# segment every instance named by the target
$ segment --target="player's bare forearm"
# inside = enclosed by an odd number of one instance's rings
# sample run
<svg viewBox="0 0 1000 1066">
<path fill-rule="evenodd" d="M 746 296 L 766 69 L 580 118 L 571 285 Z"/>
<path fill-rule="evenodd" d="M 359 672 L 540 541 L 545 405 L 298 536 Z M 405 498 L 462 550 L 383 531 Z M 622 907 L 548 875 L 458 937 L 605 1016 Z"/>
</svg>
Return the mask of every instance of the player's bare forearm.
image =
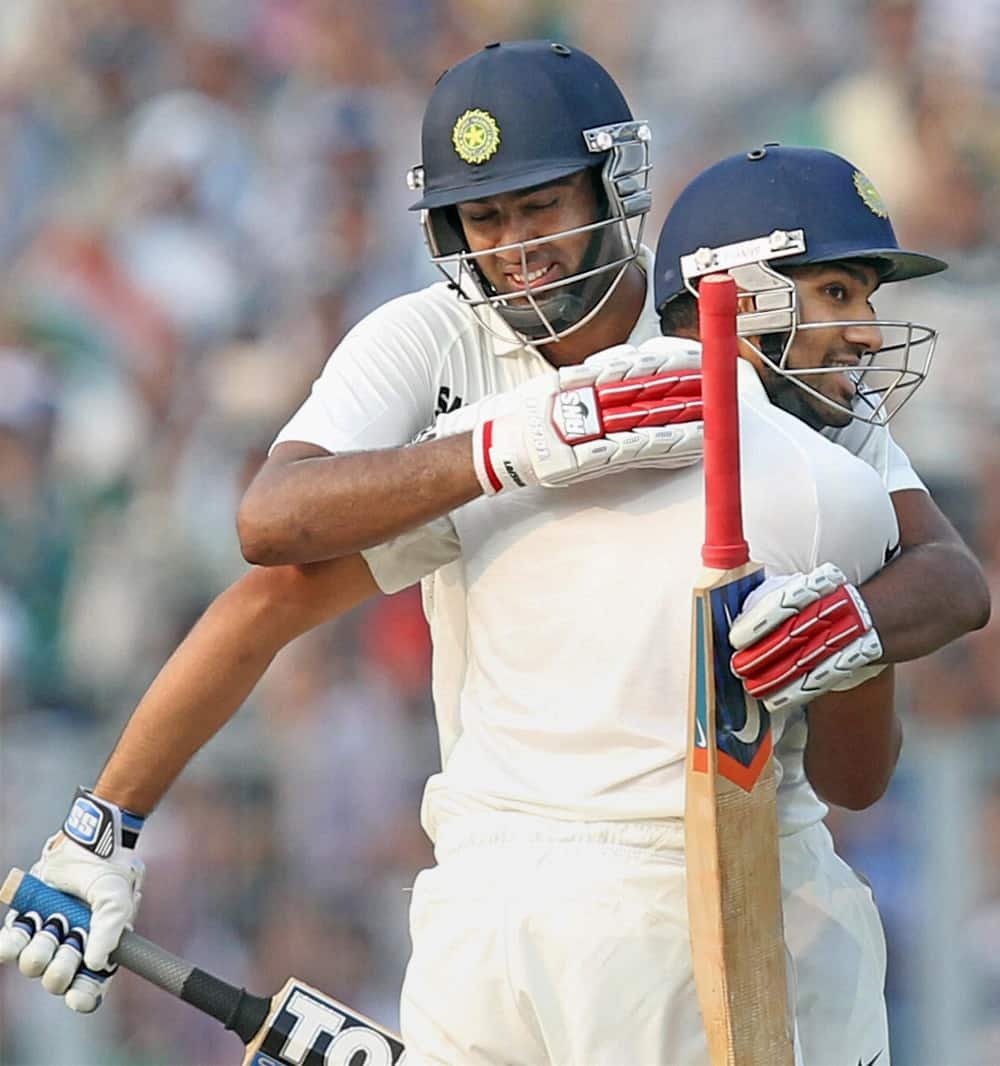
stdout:
<svg viewBox="0 0 1000 1066">
<path fill-rule="evenodd" d="M 872 805 L 884 794 L 898 760 L 902 742 L 902 730 L 894 706 L 894 669 L 890 666 L 873 679 L 848 691 L 828 693 L 816 699 L 808 708 L 808 737 L 804 757 L 805 772 L 817 794 L 827 802 L 854 810 L 860 810 Z"/>
<path fill-rule="evenodd" d="M 980 565 L 954 528 L 924 491 L 910 490 L 892 494 L 900 530 L 901 554 L 860 588 L 883 646 L 884 660 L 899 663 L 927 655 L 966 633 L 984 626 L 990 617 L 990 596 L 987 582 Z"/>
<path fill-rule="evenodd" d="M 307 567 L 253 568 L 214 601 L 161 670 L 132 715 L 94 789 L 98 795 L 141 815 L 150 812 L 193 756 L 226 723 L 246 699 L 280 649 L 302 633 L 358 605 L 378 590 L 362 557 L 353 556 Z"/>
<path fill-rule="evenodd" d="M 479 496 L 482 491 L 474 468 L 470 432 L 400 448 L 332 455 L 312 445 L 290 442 L 277 446 L 249 487 L 239 508 L 238 527 L 243 555 L 248 561 L 261 566 L 308 563 L 339 557 L 376 545 L 432 520 Z"/>
</svg>

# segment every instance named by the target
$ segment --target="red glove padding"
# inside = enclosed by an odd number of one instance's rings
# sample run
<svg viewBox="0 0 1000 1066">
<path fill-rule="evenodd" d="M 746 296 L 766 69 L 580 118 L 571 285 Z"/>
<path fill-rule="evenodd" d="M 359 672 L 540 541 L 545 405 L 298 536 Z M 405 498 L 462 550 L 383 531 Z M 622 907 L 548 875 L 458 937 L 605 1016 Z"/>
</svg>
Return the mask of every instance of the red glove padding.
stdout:
<svg viewBox="0 0 1000 1066">
<path fill-rule="evenodd" d="M 553 407 L 553 421 L 562 440 L 568 444 L 575 445 L 604 437 L 609 433 L 702 420 L 701 373 L 700 369 L 676 369 L 668 373 L 654 374 L 620 382 L 565 390 L 556 397 Z M 592 408 L 595 422 L 588 422 L 588 407 Z"/>
<path fill-rule="evenodd" d="M 750 695 L 763 701 L 769 710 L 786 709 L 805 704 L 824 692 L 852 687 L 871 677 L 871 672 L 859 672 L 883 656 L 881 643 L 862 595 L 834 564 L 825 564 L 808 574 L 797 574 L 766 592 L 756 603 L 736 618 L 730 631 L 730 641 L 735 650 L 730 666 Z"/>
</svg>

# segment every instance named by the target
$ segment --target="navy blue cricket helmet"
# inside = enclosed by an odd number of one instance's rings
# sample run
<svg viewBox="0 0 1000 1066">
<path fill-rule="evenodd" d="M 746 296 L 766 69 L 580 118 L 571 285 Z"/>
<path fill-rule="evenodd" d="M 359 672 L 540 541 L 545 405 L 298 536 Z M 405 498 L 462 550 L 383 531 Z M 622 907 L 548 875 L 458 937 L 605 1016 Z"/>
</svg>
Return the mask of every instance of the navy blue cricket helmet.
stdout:
<svg viewBox="0 0 1000 1066">
<path fill-rule="evenodd" d="M 489 329 L 493 310 L 517 333 L 531 341 L 553 341 L 578 328 L 598 311 L 640 249 L 642 223 L 648 210 L 649 126 L 635 119 L 622 93 L 607 71 L 586 52 L 547 40 L 492 43 L 443 73 L 431 94 L 422 125 L 422 163 L 412 168 L 407 181 L 422 196 L 410 209 L 419 210 L 432 259 Z M 490 253 L 470 254 L 454 205 L 539 186 L 592 167 L 599 172 L 604 202 L 592 225 L 568 232 L 592 231 L 591 246 L 579 273 L 515 295 L 493 291 L 476 265 L 477 257 Z M 543 239 L 516 244 L 523 255 Z"/>
<path fill-rule="evenodd" d="M 881 283 L 911 279 L 945 270 L 948 264 L 933 256 L 900 248 L 885 205 L 871 180 L 848 160 L 820 148 L 770 145 L 726 158 L 698 174 L 677 197 L 662 227 L 657 245 L 654 296 L 658 313 L 685 293 L 695 294 L 699 277 L 722 271 L 729 272 L 753 304 L 738 317 L 738 331 L 742 337 L 762 337 L 759 354 L 770 367 L 824 401 L 802 376 L 787 366 L 788 355 L 797 330 L 852 325 L 848 322 L 813 325 L 800 322 L 795 285 L 782 273 L 786 267 L 851 260 L 869 261 L 876 269 Z M 852 415 L 871 422 L 885 421 L 927 376 L 937 332 L 923 325 L 875 320 L 879 328 L 905 330 L 901 340 L 870 354 L 864 371 L 856 375 L 859 387 Z M 889 353 L 897 360 L 891 367 L 874 359 Z M 923 365 L 910 357 L 919 348 Z M 886 405 L 894 393 L 894 407 Z"/>
</svg>

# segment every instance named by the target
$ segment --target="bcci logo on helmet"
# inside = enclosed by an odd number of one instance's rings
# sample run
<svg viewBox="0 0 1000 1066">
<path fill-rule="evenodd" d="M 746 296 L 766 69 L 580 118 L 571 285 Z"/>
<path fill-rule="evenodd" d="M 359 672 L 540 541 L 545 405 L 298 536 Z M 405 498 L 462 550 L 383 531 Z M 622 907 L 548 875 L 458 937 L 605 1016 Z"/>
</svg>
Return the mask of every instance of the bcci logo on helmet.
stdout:
<svg viewBox="0 0 1000 1066">
<path fill-rule="evenodd" d="M 872 181 L 860 171 L 854 170 L 853 181 L 855 188 L 864 204 L 879 218 L 888 218 L 888 211 L 884 202 Z"/>
<path fill-rule="evenodd" d="M 496 153 L 500 143 L 500 130 L 494 117 L 486 111 L 478 109 L 466 110 L 457 120 L 453 128 L 452 139 L 457 154 L 465 162 L 474 165 L 485 163 Z"/>
</svg>

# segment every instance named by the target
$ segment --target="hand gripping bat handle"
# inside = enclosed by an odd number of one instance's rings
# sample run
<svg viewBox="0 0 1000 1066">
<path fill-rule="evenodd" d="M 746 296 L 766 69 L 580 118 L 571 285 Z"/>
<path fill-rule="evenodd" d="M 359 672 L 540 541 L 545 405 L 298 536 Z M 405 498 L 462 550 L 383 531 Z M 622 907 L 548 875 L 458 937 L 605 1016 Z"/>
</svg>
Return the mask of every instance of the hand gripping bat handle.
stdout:
<svg viewBox="0 0 1000 1066">
<path fill-rule="evenodd" d="M 111 957 L 112 961 L 218 1020 L 248 1043 L 263 1023 L 270 1009 L 269 999 L 253 995 L 200 969 L 132 931 L 126 930 Z M 72 926 L 89 930 L 91 913 L 83 901 L 58 891 L 31 875 L 15 868 L 10 871 L 0 891 L 0 900 L 19 912 L 34 911 L 43 922 L 54 913 L 63 914 Z"/>
</svg>

